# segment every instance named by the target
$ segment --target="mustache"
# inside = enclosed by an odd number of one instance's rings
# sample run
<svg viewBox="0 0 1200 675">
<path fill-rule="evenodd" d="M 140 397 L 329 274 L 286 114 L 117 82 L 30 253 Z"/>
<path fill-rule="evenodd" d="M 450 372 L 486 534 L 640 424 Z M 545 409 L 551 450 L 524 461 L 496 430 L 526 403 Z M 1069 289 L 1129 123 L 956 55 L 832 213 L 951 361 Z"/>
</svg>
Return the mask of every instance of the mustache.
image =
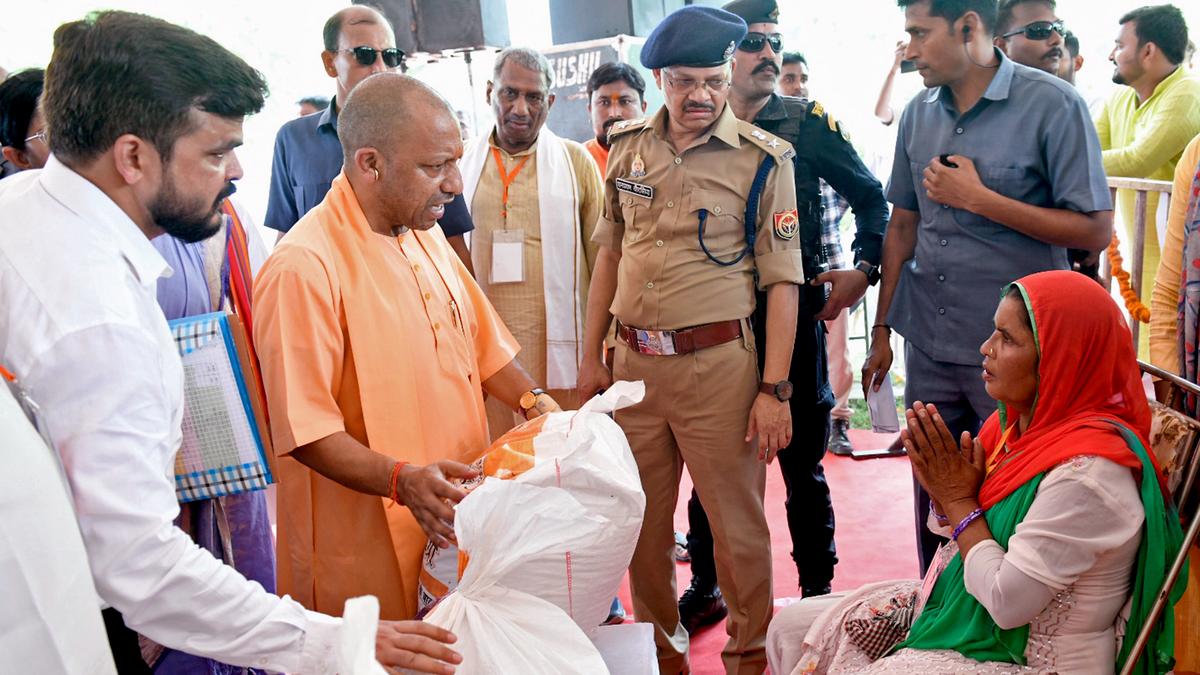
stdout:
<svg viewBox="0 0 1200 675">
<path fill-rule="evenodd" d="M 715 105 L 711 104 L 686 102 L 683 107 L 684 112 L 697 111 L 704 111 L 715 112 Z"/>
<path fill-rule="evenodd" d="M 526 116 L 509 115 L 504 117 L 504 123 L 511 123 L 532 124 L 532 117 Z"/>
<path fill-rule="evenodd" d="M 1063 50 L 1058 47 L 1054 47 L 1046 52 L 1043 56 L 1044 59 L 1047 58 L 1057 57 L 1062 58 L 1064 54 Z"/>
<path fill-rule="evenodd" d="M 430 208 L 448 204 L 453 201 L 455 195 L 452 193 L 442 193 L 429 200 L 427 203 Z"/>
<path fill-rule="evenodd" d="M 236 184 L 231 181 L 220 192 L 214 202 L 214 205 L 218 208 L 220 207 L 221 203 L 234 194 L 237 190 Z"/>
<path fill-rule="evenodd" d="M 781 72 L 775 62 L 770 60 L 763 60 L 754 69 L 751 74 L 757 74 L 768 69 L 772 70 L 777 75 Z"/>
<path fill-rule="evenodd" d="M 613 117 L 615 118 L 610 118 L 605 121 L 602 126 L 603 131 L 607 132 L 611 127 L 618 122 L 623 121 L 622 118 Z"/>
</svg>

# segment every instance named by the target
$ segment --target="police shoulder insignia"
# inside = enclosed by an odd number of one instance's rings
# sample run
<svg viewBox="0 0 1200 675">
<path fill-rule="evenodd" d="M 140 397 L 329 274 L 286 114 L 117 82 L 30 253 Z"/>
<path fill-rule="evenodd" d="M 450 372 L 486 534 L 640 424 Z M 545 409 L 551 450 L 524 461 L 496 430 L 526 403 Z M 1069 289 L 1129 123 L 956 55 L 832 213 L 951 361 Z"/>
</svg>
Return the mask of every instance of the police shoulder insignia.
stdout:
<svg viewBox="0 0 1200 675">
<path fill-rule="evenodd" d="M 823 106 L 820 102 L 813 100 L 815 101 L 811 101 L 810 114 L 815 117 L 820 117 L 825 114 L 825 110 Z"/>
<path fill-rule="evenodd" d="M 790 241 L 797 235 L 799 226 L 798 215 L 796 208 L 781 212 L 777 212 L 773 214 L 773 226 L 775 236 L 783 240 Z"/>
<path fill-rule="evenodd" d="M 752 124 L 739 120 L 738 125 L 739 134 L 772 156 L 778 159 L 790 159 L 793 147 L 787 142 L 769 133 Z"/>
<path fill-rule="evenodd" d="M 642 119 L 627 120 L 623 120 L 614 124 L 610 129 L 607 137 L 611 140 L 621 135 L 634 130 L 642 128 L 646 121 L 643 117 Z"/>
</svg>

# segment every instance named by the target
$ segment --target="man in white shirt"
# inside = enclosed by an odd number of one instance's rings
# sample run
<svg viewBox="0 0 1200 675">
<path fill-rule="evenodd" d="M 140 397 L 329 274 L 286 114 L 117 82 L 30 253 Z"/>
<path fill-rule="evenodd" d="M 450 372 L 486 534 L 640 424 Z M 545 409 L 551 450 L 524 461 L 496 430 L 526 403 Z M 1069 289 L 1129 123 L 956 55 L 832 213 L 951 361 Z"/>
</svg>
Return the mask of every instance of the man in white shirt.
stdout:
<svg viewBox="0 0 1200 675">
<path fill-rule="evenodd" d="M 43 102 L 53 154 L 45 169 L 10 177 L 0 191 L 0 355 L 43 408 L 46 427 L 65 468 L 97 592 L 105 604 L 109 635 L 119 672 L 147 672 L 126 626 L 165 646 L 239 666 L 299 673 L 334 673 L 341 622 L 268 593 L 193 544 L 173 523 L 179 511 L 169 476 L 181 438 L 182 370 L 171 335 L 155 298 L 157 278 L 172 272 L 149 241 L 164 232 L 194 242 L 218 231 L 218 207 L 243 172 L 233 151 L 241 142 L 243 116 L 259 111 L 266 87 L 261 75 L 210 39 L 157 19 L 123 12 L 103 12 L 57 28 Z M 417 622 L 383 622 L 376 639 L 378 659 L 388 665 L 429 672 L 451 672 L 459 657 L 444 644 L 455 639 L 449 633 Z"/>
<path fill-rule="evenodd" d="M 0 438 L 4 438 L 3 467 L 0 478 L 0 560 L 5 573 L 0 574 L 0 598 L 4 598 L 4 611 L 0 611 L 0 650 L 5 664 L 20 664 L 24 672 L 72 675 L 116 675 L 100 612 L 98 599 L 60 464 L 35 428 L 36 405 L 15 382 L 7 382 L 9 374 L 0 363 Z"/>
</svg>

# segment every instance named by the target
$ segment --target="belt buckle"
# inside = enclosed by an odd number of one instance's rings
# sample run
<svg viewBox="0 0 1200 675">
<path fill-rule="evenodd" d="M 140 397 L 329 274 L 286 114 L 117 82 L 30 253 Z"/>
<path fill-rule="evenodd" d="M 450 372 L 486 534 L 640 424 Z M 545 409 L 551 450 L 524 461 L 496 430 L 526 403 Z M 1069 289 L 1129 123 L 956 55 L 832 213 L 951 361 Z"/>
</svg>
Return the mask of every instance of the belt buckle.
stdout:
<svg viewBox="0 0 1200 675">
<path fill-rule="evenodd" d="M 676 354 L 673 335 L 670 331 L 635 329 L 638 351 L 652 355 L 672 355 Z"/>
</svg>

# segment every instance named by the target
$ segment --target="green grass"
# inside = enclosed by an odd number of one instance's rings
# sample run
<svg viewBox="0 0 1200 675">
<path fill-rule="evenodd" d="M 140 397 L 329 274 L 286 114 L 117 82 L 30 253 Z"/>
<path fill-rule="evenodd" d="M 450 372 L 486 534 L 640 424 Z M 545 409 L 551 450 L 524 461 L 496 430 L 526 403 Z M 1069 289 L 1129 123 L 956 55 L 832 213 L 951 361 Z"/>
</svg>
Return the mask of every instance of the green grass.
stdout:
<svg viewBox="0 0 1200 675">
<path fill-rule="evenodd" d="M 871 429 L 872 427 L 866 400 L 851 398 L 848 405 L 852 408 L 851 428 L 858 429 Z M 898 412 L 898 416 L 903 419 L 904 410 L 902 397 L 896 397 L 896 404 Z"/>
</svg>

